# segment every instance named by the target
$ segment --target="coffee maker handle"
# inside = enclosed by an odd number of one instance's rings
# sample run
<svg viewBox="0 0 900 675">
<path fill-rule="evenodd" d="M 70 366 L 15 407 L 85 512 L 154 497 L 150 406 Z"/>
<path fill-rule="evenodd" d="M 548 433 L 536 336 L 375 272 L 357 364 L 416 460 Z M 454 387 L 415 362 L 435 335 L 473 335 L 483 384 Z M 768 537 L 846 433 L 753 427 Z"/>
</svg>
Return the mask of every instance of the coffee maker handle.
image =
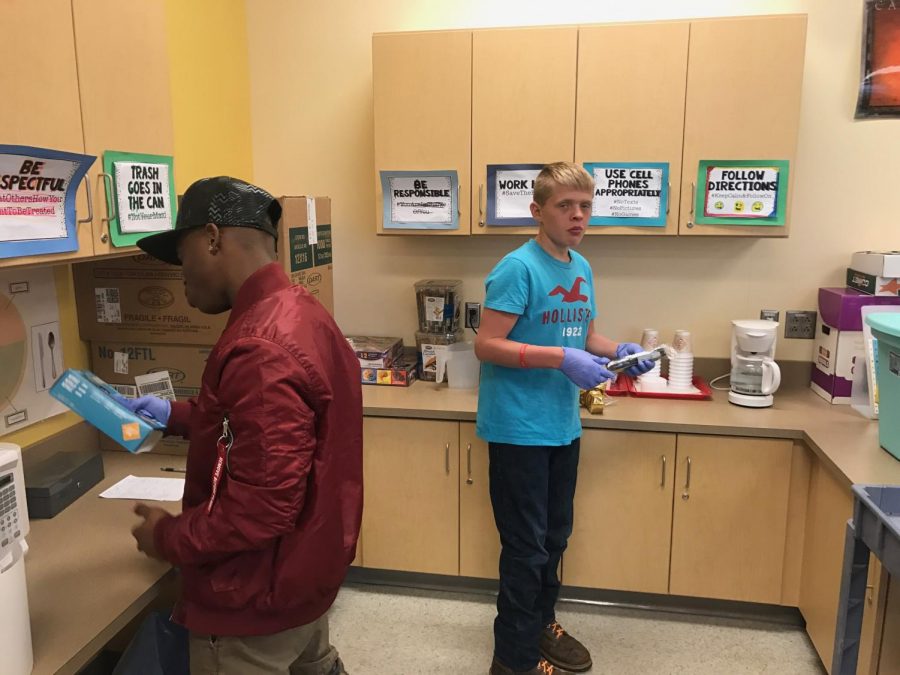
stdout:
<svg viewBox="0 0 900 675">
<path fill-rule="evenodd" d="M 767 359 L 762 364 L 763 376 L 761 386 L 761 394 L 768 395 L 775 393 L 780 385 L 781 379 L 780 367 L 773 360 Z"/>
</svg>

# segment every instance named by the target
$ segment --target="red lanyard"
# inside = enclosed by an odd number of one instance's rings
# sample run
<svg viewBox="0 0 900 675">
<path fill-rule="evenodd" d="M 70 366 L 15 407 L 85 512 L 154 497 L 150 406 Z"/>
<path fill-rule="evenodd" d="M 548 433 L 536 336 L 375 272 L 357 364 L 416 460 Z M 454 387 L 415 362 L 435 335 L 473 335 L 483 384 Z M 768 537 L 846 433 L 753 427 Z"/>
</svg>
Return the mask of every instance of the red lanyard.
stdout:
<svg viewBox="0 0 900 675">
<path fill-rule="evenodd" d="M 227 467 L 228 457 L 233 441 L 233 435 L 229 427 L 229 422 L 227 416 L 224 416 L 222 426 L 222 433 L 218 439 L 216 444 L 217 452 L 217 458 L 212 477 L 211 495 L 206 508 L 207 515 L 211 514 L 217 495 L 222 476 Z"/>
</svg>

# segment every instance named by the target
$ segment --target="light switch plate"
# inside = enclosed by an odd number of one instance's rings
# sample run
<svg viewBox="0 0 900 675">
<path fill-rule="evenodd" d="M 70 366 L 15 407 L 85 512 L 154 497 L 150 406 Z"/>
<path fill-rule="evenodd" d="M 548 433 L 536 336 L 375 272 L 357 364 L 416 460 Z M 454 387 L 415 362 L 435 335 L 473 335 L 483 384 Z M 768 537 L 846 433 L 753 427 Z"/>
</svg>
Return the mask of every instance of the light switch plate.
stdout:
<svg viewBox="0 0 900 675">
<path fill-rule="evenodd" d="M 779 310 L 767 309 L 762 309 L 760 312 L 760 320 L 768 320 L 776 322 L 780 321 L 779 320 L 780 314 Z"/>
</svg>

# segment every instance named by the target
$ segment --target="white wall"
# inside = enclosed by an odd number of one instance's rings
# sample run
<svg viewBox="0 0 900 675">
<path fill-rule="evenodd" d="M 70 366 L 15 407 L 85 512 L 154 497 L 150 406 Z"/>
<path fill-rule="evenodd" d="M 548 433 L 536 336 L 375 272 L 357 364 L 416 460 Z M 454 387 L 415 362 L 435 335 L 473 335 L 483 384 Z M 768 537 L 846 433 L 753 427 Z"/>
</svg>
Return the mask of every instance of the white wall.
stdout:
<svg viewBox="0 0 900 675">
<path fill-rule="evenodd" d="M 462 278 L 466 299 L 482 300 L 484 276 L 504 253 L 525 241 L 522 237 L 432 238 L 375 236 L 371 67 L 371 35 L 375 32 L 483 27 L 615 22 L 776 13 L 807 13 L 809 20 L 798 154 L 796 163 L 791 236 L 786 240 L 606 237 L 587 238 L 580 249 L 594 265 L 598 291 L 598 330 L 615 338 L 636 338 L 643 327 L 658 327 L 666 337 L 677 328 L 692 329 L 698 356 L 727 357 L 731 318 L 756 318 L 760 308 L 790 309 L 815 309 L 818 286 L 843 284 L 843 273 L 852 250 L 900 246 L 897 193 L 900 189 L 900 120 L 853 121 L 859 72 L 863 0 L 796 0 L 774 1 L 648 0 L 627 2 L 459 0 L 451 4 L 434 0 L 333 0 L 327 3 L 304 0 L 247 0 L 251 83 L 254 177 L 259 184 L 278 194 L 319 194 L 333 197 L 337 319 L 345 332 L 403 336 L 411 344 L 416 324 L 414 281 L 428 277 Z M 809 360 L 812 342 L 779 339 L 779 359 Z"/>
</svg>

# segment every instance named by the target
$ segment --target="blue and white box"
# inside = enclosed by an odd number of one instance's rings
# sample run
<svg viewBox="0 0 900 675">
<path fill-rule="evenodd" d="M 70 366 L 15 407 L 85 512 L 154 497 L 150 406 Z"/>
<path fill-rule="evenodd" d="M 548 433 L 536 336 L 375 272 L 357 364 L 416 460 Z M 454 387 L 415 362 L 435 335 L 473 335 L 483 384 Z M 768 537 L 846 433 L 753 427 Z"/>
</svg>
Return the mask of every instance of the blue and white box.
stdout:
<svg viewBox="0 0 900 675">
<path fill-rule="evenodd" d="M 50 389 L 50 394 L 94 426 L 132 453 L 140 453 L 148 451 L 159 441 L 163 434 L 165 426 L 153 419 L 135 414 L 115 400 L 114 396 L 119 396 L 114 388 L 90 372 L 67 368 Z"/>
</svg>

